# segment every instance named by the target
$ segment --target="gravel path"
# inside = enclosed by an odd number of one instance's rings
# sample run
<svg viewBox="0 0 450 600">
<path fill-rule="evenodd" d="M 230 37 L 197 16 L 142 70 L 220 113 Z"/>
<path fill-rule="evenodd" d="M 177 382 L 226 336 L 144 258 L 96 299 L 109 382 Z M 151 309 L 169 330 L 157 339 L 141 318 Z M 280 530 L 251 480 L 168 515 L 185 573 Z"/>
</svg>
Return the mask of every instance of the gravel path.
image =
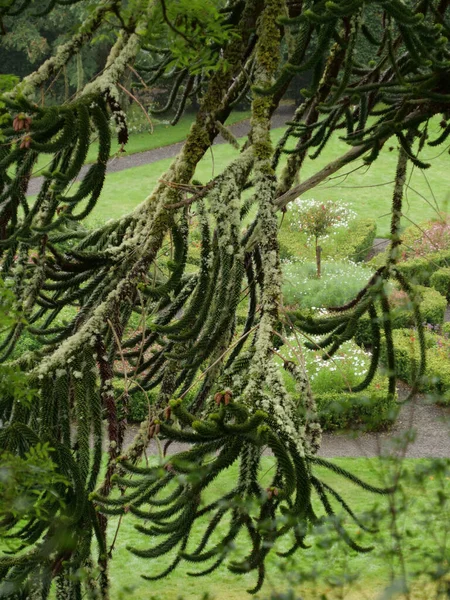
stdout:
<svg viewBox="0 0 450 600">
<path fill-rule="evenodd" d="M 390 240 L 385 238 L 375 238 L 373 244 L 372 248 L 369 252 L 367 256 L 366 261 L 368 261 L 374 257 L 376 255 L 384 251 L 388 246 L 390 242 Z"/>
<path fill-rule="evenodd" d="M 386 454 L 404 456 L 408 458 L 450 458 L 450 407 L 441 407 L 430 403 L 424 395 L 417 395 L 415 399 L 407 404 L 401 405 L 399 415 L 394 426 L 389 431 L 378 433 L 369 433 L 354 431 L 347 433 L 324 433 L 319 455 L 325 457 L 374 457 Z M 130 426 L 127 431 L 125 439 L 125 448 L 130 444 L 138 430 L 137 426 Z M 398 387 L 398 396 L 400 401 L 407 397 L 408 387 L 400 383 Z M 190 447 L 186 444 L 174 443 L 170 447 L 169 453 L 174 453 Z M 148 447 L 148 454 L 157 454 L 158 450 L 153 440 Z M 411 440 L 407 445 L 405 451 L 403 442 L 407 439 Z"/>
<path fill-rule="evenodd" d="M 185 142 L 178 143 L 130 155 L 125 155 L 118 157 L 113 157 L 109 160 L 107 168 L 107 174 L 153 163 L 163 159 L 175 157 L 180 151 Z M 272 128 L 277 128 L 283 126 L 285 122 L 292 118 L 295 108 L 291 105 L 281 105 L 272 118 Z M 248 119 L 232 125 L 228 128 L 235 137 L 239 138 L 247 135 L 250 129 L 250 122 Z M 36 177 L 31 179 L 28 188 L 27 195 L 34 195 L 38 193 L 43 182 L 43 177 Z M 86 164 L 81 170 L 78 180 L 83 178 L 90 166 Z M 222 136 L 218 135 L 213 144 L 219 144 L 226 143 Z"/>
<path fill-rule="evenodd" d="M 361 433 L 355 432 L 338 434 L 324 433 L 320 455 L 326 457 L 344 456 L 349 457 L 365 456 L 370 457 L 388 453 L 402 455 L 405 440 L 413 438 L 407 445 L 404 456 L 410 458 L 450 458 L 450 407 L 443 407 L 433 404 L 423 395 L 417 395 L 415 399 L 407 404 L 401 405 L 399 414 L 394 426 L 390 431 L 379 433 Z M 399 384 L 398 389 L 398 396 L 400 401 L 406 398 L 408 391 L 407 385 Z"/>
</svg>

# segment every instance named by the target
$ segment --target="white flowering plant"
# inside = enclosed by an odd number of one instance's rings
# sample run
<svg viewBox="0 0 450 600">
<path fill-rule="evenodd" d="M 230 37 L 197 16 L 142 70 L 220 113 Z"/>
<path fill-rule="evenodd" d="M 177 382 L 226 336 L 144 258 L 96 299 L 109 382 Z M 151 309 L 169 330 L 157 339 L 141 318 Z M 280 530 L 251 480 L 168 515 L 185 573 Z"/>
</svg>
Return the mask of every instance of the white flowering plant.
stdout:
<svg viewBox="0 0 450 600">
<path fill-rule="evenodd" d="M 373 272 L 371 268 L 349 260 L 336 260 L 330 259 L 327 263 L 327 268 L 319 281 L 316 276 L 316 264 L 312 261 L 297 261 L 293 262 L 288 260 L 283 261 L 283 284 L 282 289 L 283 301 L 286 306 L 297 307 L 307 309 L 315 307 L 328 307 L 346 303 L 353 298 L 372 276 Z"/>
<path fill-rule="evenodd" d="M 321 278 L 321 248 L 319 245 L 319 240 L 324 239 L 334 234 L 340 229 L 348 227 L 350 221 L 356 217 L 356 213 L 345 203 L 331 200 L 323 201 L 312 199 L 305 199 L 297 198 L 293 203 L 290 215 L 290 227 L 307 235 L 309 243 L 314 243 L 316 251 L 316 258 L 317 278 Z"/>
<path fill-rule="evenodd" d="M 363 380 L 370 365 L 371 353 L 361 348 L 354 341 L 348 341 L 343 344 L 338 352 L 328 359 L 324 350 L 318 351 L 302 348 L 301 352 L 304 357 L 306 368 L 313 393 L 318 394 L 346 389 L 350 390 Z M 283 355 L 290 360 L 296 361 L 300 351 L 297 338 L 293 336 L 288 338 L 289 345 L 284 348 Z M 319 341 L 313 335 L 308 341 Z"/>
</svg>

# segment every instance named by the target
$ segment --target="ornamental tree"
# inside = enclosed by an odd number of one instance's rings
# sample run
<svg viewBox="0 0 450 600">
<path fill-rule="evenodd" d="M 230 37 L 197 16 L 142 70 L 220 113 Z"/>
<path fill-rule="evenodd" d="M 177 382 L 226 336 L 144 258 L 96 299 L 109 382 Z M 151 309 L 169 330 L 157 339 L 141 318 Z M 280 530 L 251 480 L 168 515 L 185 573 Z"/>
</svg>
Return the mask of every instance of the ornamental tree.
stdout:
<svg viewBox="0 0 450 600">
<path fill-rule="evenodd" d="M 339 227 L 347 227 L 350 219 L 355 213 L 349 210 L 346 205 L 331 200 L 323 202 L 314 200 L 304 200 L 298 199 L 293 202 L 291 217 L 291 227 L 306 234 L 309 242 L 314 241 L 317 273 L 317 278 L 321 278 L 321 253 L 322 249 L 319 243 L 319 239 L 325 239 Z"/>
<path fill-rule="evenodd" d="M 283 367 L 296 382 L 296 392 L 288 393 L 273 353 L 281 354 L 285 328 L 292 327 L 321 336 L 320 346 L 331 357 L 355 333 L 357 320 L 368 312 L 372 325 L 372 359 L 366 375 L 353 391 L 365 389 L 374 376 L 378 362 L 382 326 L 387 347 L 389 394 L 395 394 L 395 370 L 389 303 L 384 284 L 393 277 L 408 295 L 412 290 L 396 267 L 404 185 L 408 165 L 429 168 L 419 156 L 423 147 L 442 145 L 450 133 L 448 124 L 450 57 L 448 0 L 350 0 L 338 3 L 326 0 L 243 0 L 220 3 L 165 0 L 99 0 L 70 40 L 2 98 L 0 162 L 0 255 L 2 279 L 12 284 L 19 316 L 2 333 L 0 362 L 28 373 L 33 399 L 25 404 L 10 391 L 0 397 L 0 449 L 21 457 L 40 444 L 49 444 L 53 468 L 66 483 L 56 483 L 57 498 L 46 497 L 45 514 L 54 514 L 52 521 L 31 513 L 26 520 L 10 515 L 9 530 L 21 543 L 21 553 L 0 557 L 1 595 L 44 600 L 55 585 L 57 599 L 80 598 L 83 592 L 109 598 L 108 566 L 112 550 L 107 534 L 107 515 L 137 515 L 143 542 L 129 551 L 150 560 L 147 580 L 162 577 L 187 562 L 199 563 L 194 575 L 208 574 L 224 562 L 233 572 L 256 572 L 254 592 L 263 585 L 267 553 L 277 550 L 280 537 L 291 537 L 290 554 L 305 547 L 305 536 L 318 521 L 317 505 L 332 515 L 331 496 L 356 520 L 346 501 L 315 472 L 320 464 L 374 493 L 386 494 L 316 455 L 320 442 L 320 427 L 303 364 L 285 360 Z M 391 243 L 387 259 L 353 301 L 322 318 L 280 311 L 281 275 L 277 241 L 278 215 L 289 203 L 353 161 L 374 162 L 389 139 L 398 140 L 398 161 L 393 184 Z M 180 154 L 133 213 L 90 230 L 82 224 L 102 192 L 112 133 L 125 145 L 129 136 L 119 90 L 129 64 L 149 87 L 161 80 L 174 82 L 167 108 L 174 107 L 178 119 L 190 98 L 196 98 L 200 109 Z M 61 105 L 41 106 L 38 90 L 58 76 L 103 27 L 118 33 L 102 70 L 71 99 Z M 252 100 L 251 132 L 240 154 L 220 173 L 200 186 L 193 180 L 197 164 L 211 146 L 235 104 L 250 93 Z M 270 139 L 270 118 L 298 72 L 311 74 L 311 85 L 302 92 L 304 100 L 275 147 Z M 123 448 L 127 397 L 136 390 L 154 390 L 157 398 L 131 447 Z M 350 144 L 347 152 L 295 185 L 307 155 L 317 158 L 336 130 Z M 190 449 L 165 458 L 157 468 L 143 466 L 140 460 L 151 436 L 188 443 Z M 232 490 L 204 504 L 204 495 L 220 472 L 236 462 L 239 474 Z M 1 23 L 37 11 L 35 0 L 2 0 L 0 10 Z M 195 210 L 202 242 L 197 271 L 186 269 L 192 231 L 191 210 Z M 272 449 L 276 466 L 270 487 L 263 486 L 257 474 L 264 447 Z M 28 182 L 42 153 L 48 162 L 36 200 L 27 196 Z M 232 542 L 241 533 L 249 538 L 250 551 L 243 561 L 235 557 Z M 40 349 L 17 355 L 15 349 L 24 333 L 40 341 Z M 98 159 L 81 175 L 93 131 L 99 142 Z M 371 63 L 361 63 L 356 51 L 363 36 L 373 48 Z M 422 352 L 417 378 L 424 372 L 424 351 L 421 311 L 413 305 Z M 337 531 L 351 548 L 365 553 L 371 547 L 358 544 L 336 520 Z M 236 306 L 248 295 L 248 315 L 243 327 L 236 322 Z M 428 120 L 441 113 L 442 133 L 429 138 Z M 170 559 L 163 573 L 152 570 L 151 559 L 169 553 Z M 57 6 L 83 5 L 83 0 L 50 0 L 41 15 Z M 199 546 L 193 547 L 191 533 L 210 517 Z M 125 394 L 116 395 L 113 380 L 125 376 Z M 100 470 L 105 435 L 109 457 L 105 474 Z M 224 517 L 228 524 L 219 539 L 211 537 Z M 280 62 L 282 40 L 288 41 L 289 58 Z M 169 261 L 164 252 L 170 242 L 175 252 Z"/>
</svg>

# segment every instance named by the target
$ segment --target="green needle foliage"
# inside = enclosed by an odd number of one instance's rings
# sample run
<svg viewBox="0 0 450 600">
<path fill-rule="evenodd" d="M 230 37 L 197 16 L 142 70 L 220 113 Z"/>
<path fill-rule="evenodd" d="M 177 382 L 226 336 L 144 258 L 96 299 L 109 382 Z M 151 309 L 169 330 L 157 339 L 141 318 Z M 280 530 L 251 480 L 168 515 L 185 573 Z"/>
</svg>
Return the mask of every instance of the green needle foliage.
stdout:
<svg viewBox="0 0 450 600">
<path fill-rule="evenodd" d="M 372 325 L 373 360 L 357 391 L 367 387 L 376 373 L 382 329 L 386 343 L 391 395 L 395 393 L 395 360 L 387 282 L 393 277 L 412 300 L 422 353 L 415 379 L 419 382 L 425 367 L 422 319 L 411 288 L 396 267 L 404 185 L 408 166 L 429 167 L 419 156 L 424 147 L 445 144 L 450 131 L 447 119 L 450 97 L 449 1 L 422 0 L 405 4 L 397 0 L 306 1 L 301 4 L 274 0 L 231 0 L 218 7 L 213 3 L 136 0 L 105 0 L 96 4 L 73 37 L 39 68 L 2 97 L 0 164 L 0 268 L 17 301 L 0 333 L 0 363 L 28 373 L 33 401 L 27 402 L 11 388 L 4 389 L 0 402 L 0 451 L 26 459 L 33 447 L 53 449 L 50 460 L 59 478 L 57 494 L 41 497 L 41 513 L 7 514 L 8 535 L 20 542 L 20 551 L 0 557 L 0 596 L 12 598 L 47 599 L 54 586 L 58 600 L 109 596 L 107 515 L 132 513 L 141 518 L 142 546 L 129 550 L 150 559 L 171 552 L 171 562 L 163 573 L 148 572 L 147 579 L 162 578 L 182 562 L 201 563 L 191 574 L 206 575 L 225 561 L 233 572 L 256 571 L 255 593 L 263 584 L 265 559 L 283 535 L 292 537 L 289 554 L 306 547 L 305 537 L 318 521 L 316 505 L 332 515 L 331 498 L 357 520 L 346 500 L 315 475 L 315 466 L 326 467 L 377 495 L 391 491 L 375 488 L 315 455 L 320 445 L 320 428 L 303 363 L 283 362 L 296 384 L 296 393 L 287 393 L 276 359 L 292 327 L 319 337 L 316 346 L 330 357 L 356 333 L 358 320 L 368 312 Z M 373 163 L 384 144 L 394 136 L 399 143 L 392 207 L 391 245 L 387 260 L 352 301 L 324 317 L 282 313 L 277 211 L 358 157 Z M 201 106 L 183 149 L 149 196 L 129 215 L 89 231 L 81 225 L 101 195 L 114 125 L 120 144 L 127 143 L 126 115 L 121 108 L 119 90 L 127 65 L 135 63 L 149 86 L 166 79 L 174 83 L 164 110 L 176 106 L 176 122 L 191 98 Z M 119 32 L 102 71 L 71 100 L 56 106 L 40 106 L 37 92 L 73 60 L 101 26 L 114 24 Z M 201 187 L 194 180 L 196 166 L 211 146 L 235 104 L 252 93 L 251 133 L 240 155 L 221 173 Z M 276 149 L 270 142 L 270 118 L 297 72 L 310 72 L 312 83 Z M 132 446 L 123 450 L 127 393 L 154 390 L 156 401 Z M 351 149 L 301 184 L 294 185 L 308 151 L 317 158 L 336 129 L 340 131 Z M 190 449 L 163 459 L 158 467 L 139 466 L 144 450 L 153 435 L 167 442 L 186 442 Z M 205 505 L 204 496 L 220 472 L 237 462 L 239 475 L 233 490 Z M 26 194 L 39 155 L 48 155 L 42 187 L 33 203 Z M 262 451 L 270 447 L 276 464 L 271 485 L 263 489 L 258 478 Z M 188 266 L 194 211 L 201 237 L 200 265 L 194 273 Z M 3 1 L 0 16 L 11 17 L 37 8 L 32 0 Z M 38 350 L 15 357 L 16 345 L 25 333 L 42 342 Z M 249 535 L 252 551 L 242 560 L 236 560 L 232 542 L 240 535 Z M 190 547 L 191 531 L 206 513 L 210 519 L 198 548 Z M 93 134 L 100 141 L 97 161 L 80 175 Z M 442 114 L 442 134 L 429 141 L 426 124 L 435 114 Z M 372 63 L 360 63 L 358 50 L 363 42 L 373 45 Z M 236 315 L 238 304 L 249 295 L 246 324 L 240 328 Z M 369 551 L 355 542 L 336 520 L 339 535 L 356 551 Z M 115 375 L 126 378 L 125 392 L 119 399 L 112 384 Z M 109 457 L 105 475 L 101 475 L 102 445 L 106 438 Z M 279 61 L 285 36 L 290 39 L 287 62 Z M 279 177 L 274 170 L 283 152 L 289 158 Z M 46 4 L 44 12 L 75 2 L 58 0 Z M 225 519 L 228 531 L 217 541 L 217 527 Z M 253 204 L 257 214 L 249 225 L 246 215 Z M 75 192 L 70 188 L 77 177 L 81 181 Z"/>
</svg>

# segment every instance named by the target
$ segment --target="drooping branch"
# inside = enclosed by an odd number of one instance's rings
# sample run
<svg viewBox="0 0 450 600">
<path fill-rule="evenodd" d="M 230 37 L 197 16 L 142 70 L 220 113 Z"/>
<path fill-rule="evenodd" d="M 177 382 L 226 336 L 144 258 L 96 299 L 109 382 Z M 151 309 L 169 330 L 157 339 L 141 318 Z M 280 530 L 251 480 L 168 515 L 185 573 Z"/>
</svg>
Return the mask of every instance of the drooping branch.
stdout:
<svg viewBox="0 0 450 600">
<path fill-rule="evenodd" d="M 18 534 L 31 553 L 0 559 L 0 577 L 29 597 L 48 598 L 48 580 L 59 578 L 58 600 L 81 594 L 82 583 L 77 574 L 91 564 L 92 538 L 101 550 L 97 561 L 102 571 L 99 597 L 108 598 L 106 515 L 131 513 L 148 522 L 138 524 L 144 540 L 130 551 L 151 559 L 178 548 L 175 558 L 162 573 L 149 573 L 148 580 L 165 576 L 183 561 L 204 563 L 207 574 L 222 564 L 239 531 L 247 535 L 250 549 L 245 561 L 230 561 L 233 572 L 257 571 L 256 592 L 263 582 L 266 557 L 284 535 L 293 537 L 288 554 L 305 547 L 303 530 L 317 522 L 315 506 L 318 501 L 332 517 L 330 497 L 347 503 L 313 473 L 315 465 L 338 469 L 316 459 L 321 427 L 303 363 L 282 365 L 294 380 L 295 392 L 287 392 L 273 346 L 286 340 L 280 328 L 293 326 L 320 337 L 313 345 L 331 356 L 354 334 L 361 316 L 370 315 L 375 355 L 359 390 L 372 382 L 381 350 L 380 307 L 391 370 L 389 392 L 394 393 L 395 379 L 389 304 L 383 287 L 391 273 L 410 296 L 414 293 L 389 264 L 377 272 L 351 302 L 326 317 L 287 313 L 287 326 L 279 313 L 281 282 L 277 236 L 277 210 L 360 157 L 373 163 L 388 138 L 396 134 L 402 146 L 402 158 L 422 167 L 407 137 L 438 111 L 446 113 L 449 101 L 445 80 L 450 54 L 432 19 L 425 20 L 398 1 L 376 0 L 389 17 L 381 39 L 373 37 L 375 66 L 359 64 L 355 48 L 364 29 L 360 27 L 362 1 L 343 3 L 303 2 L 298 14 L 280 0 L 247 0 L 226 6 L 223 13 L 237 30 L 210 49 L 217 65 L 173 67 L 173 56 L 164 37 L 178 34 L 168 23 L 155 46 L 146 26 L 159 18 L 153 2 L 119 3 L 104 2 L 93 12 L 101 21 L 111 8 L 123 30 L 99 75 L 72 101 L 62 106 L 39 108 L 16 92 L 29 92 L 78 51 L 98 25 L 94 19 L 10 97 L 3 129 L 7 142 L 0 150 L 0 245 L 2 274 L 13 282 L 21 316 L 1 340 L 1 360 L 8 360 L 25 331 L 43 344 L 39 350 L 19 357 L 15 363 L 30 371 L 37 398 L 28 407 L 9 396 L 0 400 L 0 419 L 7 425 L 0 434 L 0 445 L 20 454 L 39 441 L 55 447 L 57 467 L 69 483 L 58 488 L 64 507 L 48 504 L 55 515 L 55 524 L 28 522 Z M 122 131 L 125 120 L 116 91 L 127 65 L 144 47 L 153 57 L 151 82 L 174 81 L 168 104 L 178 99 L 177 118 L 194 93 L 201 97 L 200 109 L 182 150 L 150 194 L 131 214 L 90 231 L 79 223 L 95 206 L 101 192 L 111 143 L 110 117 Z M 240 97 L 253 92 L 251 130 L 245 150 L 197 193 L 194 172 Z M 126 377 L 126 393 L 155 391 L 155 400 L 135 442 L 118 458 L 123 426 L 111 380 Z M 276 151 L 270 142 L 270 117 L 296 72 L 314 71 L 311 88 Z M 337 131 L 347 131 L 343 138 L 354 147 L 298 186 L 291 187 L 310 147 L 316 157 Z M 138 463 L 150 437 L 157 435 L 166 441 L 188 442 L 189 449 L 148 468 Z M 221 471 L 236 462 L 239 475 L 232 490 L 204 506 L 203 497 Z M 43 152 L 53 157 L 34 204 L 25 193 L 34 164 Z M 99 154 L 75 192 L 69 191 L 87 156 L 92 126 L 99 137 Z M 276 467 L 267 489 L 257 477 L 264 445 L 272 450 Z M 108 420 L 110 460 L 105 481 L 100 480 L 104 409 Z M 192 534 L 205 515 L 211 518 L 198 546 L 192 547 Z M 279 182 L 274 168 L 282 151 L 292 152 Z M 282 40 L 288 30 L 292 41 L 288 63 L 280 62 Z M 393 215 L 398 221 L 403 183 L 397 178 Z M 390 492 L 373 488 L 340 469 L 339 473 L 374 494 Z M 244 328 L 237 319 L 237 307 L 249 294 Z M 211 537 L 226 514 L 230 522 L 216 544 Z M 368 550 L 354 542 L 339 525 L 338 534 L 355 550 Z M 200 237 L 200 252 L 193 257 L 192 230 Z M 66 543 L 57 545 L 59 525 L 67 535 Z M 249 227 L 246 218 L 252 204 L 257 215 Z M 448 126 L 433 143 L 442 143 L 450 133 Z M 116 483 L 122 495 L 109 494 Z M 48 560 L 47 545 L 57 548 Z M 197 264 L 195 271 L 187 267 L 188 259 Z M 247 509 L 235 497 L 249 500 Z M 389 37 L 394 22 L 398 33 Z"/>
</svg>

